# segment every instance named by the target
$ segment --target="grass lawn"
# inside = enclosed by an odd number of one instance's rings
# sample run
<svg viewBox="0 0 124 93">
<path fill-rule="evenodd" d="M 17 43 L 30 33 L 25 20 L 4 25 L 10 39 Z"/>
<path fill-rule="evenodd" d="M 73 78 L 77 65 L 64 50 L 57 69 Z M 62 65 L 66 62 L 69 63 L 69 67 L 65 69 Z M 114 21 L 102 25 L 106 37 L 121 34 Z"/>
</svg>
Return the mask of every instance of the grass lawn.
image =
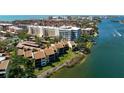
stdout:
<svg viewBox="0 0 124 93">
<path fill-rule="evenodd" d="M 59 61 L 57 61 L 53 63 L 51 64 L 53 65 L 46 66 L 41 68 L 43 69 L 40 70 L 36 69 L 35 71 L 35 75 L 38 75 L 47 70 L 52 68 L 53 67 L 63 64 L 65 62 L 66 62 L 74 57 L 79 55 L 80 54 L 75 54 L 77 53 L 71 51 L 71 50 L 66 51 L 69 53 L 62 55 L 64 56 L 59 57 Z"/>
</svg>

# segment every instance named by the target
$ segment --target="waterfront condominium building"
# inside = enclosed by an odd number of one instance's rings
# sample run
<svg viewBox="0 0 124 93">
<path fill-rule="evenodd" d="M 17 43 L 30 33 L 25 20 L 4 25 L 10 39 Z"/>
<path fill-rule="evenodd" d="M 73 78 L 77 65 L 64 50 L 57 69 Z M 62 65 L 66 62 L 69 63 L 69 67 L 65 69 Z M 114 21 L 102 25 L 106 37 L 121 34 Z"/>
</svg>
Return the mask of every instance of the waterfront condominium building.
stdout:
<svg viewBox="0 0 124 93">
<path fill-rule="evenodd" d="M 40 37 L 50 37 L 59 36 L 59 29 L 57 27 L 43 26 L 36 26 L 30 25 L 32 26 L 28 26 L 28 34 L 33 35 Z"/>
<path fill-rule="evenodd" d="M 57 27 L 44 26 L 43 27 L 43 36 L 46 37 L 50 37 L 59 36 L 59 28 Z"/>
<path fill-rule="evenodd" d="M 78 36 L 79 38 L 81 34 L 79 33 L 81 33 L 81 29 L 77 27 L 67 26 L 61 26 L 59 29 L 59 33 L 60 37 L 61 37 L 69 41 L 72 41 L 78 38 Z"/>
<path fill-rule="evenodd" d="M 43 30 L 42 26 L 37 26 L 31 25 L 29 26 L 28 27 L 28 34 L 40 37 L 44 36 L 43 35 Z"/>
<path fill-rule="evenodd" d="M 77 27 L 67 26 L 56 27 L 46 26 L 38 26 L 30 25 L 32 26 L 28 26 L 28 34 L 40 37 L 50 37 L 59 36 L 67 40 L 71 41 L 77 39 L 79 36 L 80 38 L 81 33 L 81 29 Z"/>
</svg>

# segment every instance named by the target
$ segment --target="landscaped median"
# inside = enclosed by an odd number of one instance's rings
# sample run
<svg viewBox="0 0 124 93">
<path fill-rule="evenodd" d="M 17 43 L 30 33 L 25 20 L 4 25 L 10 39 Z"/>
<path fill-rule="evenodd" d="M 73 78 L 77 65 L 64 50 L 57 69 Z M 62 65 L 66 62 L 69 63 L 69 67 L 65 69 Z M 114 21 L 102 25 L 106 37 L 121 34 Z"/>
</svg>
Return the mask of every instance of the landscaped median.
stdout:
<svg viewBox="0 0 124 93">
<path fill-rule="evenodd" d="M 79 52 L 76 53 L 71 50 L 68 50 L 68 53 L 58 58 L 60 59 L 60 60 L 53 63 L 51 63 L 53 64 L 45 67 L 44 67 L 40 70 L 36 69 L 38 70 L 35 70 L 35 75 L 36 73 L 37 77 L 41 78 L 39 77 L 49 77 L 50 76 L 55 72 L 64 67 L 70 67 L 80 62 L 81 62 L 81 59 L 82 61 L 84 57 L 85 59 L 85 55 L 78 53 Z"/>
</svg>

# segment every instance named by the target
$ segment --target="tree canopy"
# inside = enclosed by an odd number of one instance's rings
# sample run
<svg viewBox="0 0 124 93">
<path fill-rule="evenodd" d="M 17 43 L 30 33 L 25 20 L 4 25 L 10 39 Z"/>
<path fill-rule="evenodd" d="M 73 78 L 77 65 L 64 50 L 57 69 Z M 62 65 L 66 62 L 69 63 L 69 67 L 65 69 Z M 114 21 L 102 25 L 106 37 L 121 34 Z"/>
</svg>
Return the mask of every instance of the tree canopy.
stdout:
<svg viewBox="0 0 124 93">
<path fill-rule="evenodd" d="M 23 78 L 32 77 L 36 77 L 34 74 L 34 61 L 33 60 L 29 60 L 29 59 L 22 56 L 14 55 L 11 57 L 11 62 L 10 66 L 11 66 L 9 70 L 7 71 L 9 71 L 8 76 L 8 77 L 13 78 Z"/>
</svg>

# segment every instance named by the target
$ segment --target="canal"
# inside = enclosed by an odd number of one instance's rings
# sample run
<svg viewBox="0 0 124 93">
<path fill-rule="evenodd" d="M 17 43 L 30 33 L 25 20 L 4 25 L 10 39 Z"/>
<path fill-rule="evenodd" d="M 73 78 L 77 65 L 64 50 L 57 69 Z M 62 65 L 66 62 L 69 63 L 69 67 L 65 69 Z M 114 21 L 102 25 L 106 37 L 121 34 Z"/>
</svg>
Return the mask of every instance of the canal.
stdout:
<svg viewBox="0 0 124 93">
<path fill-rule="evenodd" d="M 91 54 L 89 55 L 88 56 L 85 62 L 81 64 L 79 64 L 72 68 L 64 68 L 54 74 L 52 77 L 63 78 L 103 78 L 124 77 L 124 24 L 120 24 L 119 22 L 114 22 L 111 20 L 120 20 L 124 19 L 123 17 L 118 17 L 120 18 L 107 19 L 103 19 L 101 23 L 98 25 L 99 31 L 100 32 L 96 42 L 98 43 L 91 49 Z"/>
</svg>

